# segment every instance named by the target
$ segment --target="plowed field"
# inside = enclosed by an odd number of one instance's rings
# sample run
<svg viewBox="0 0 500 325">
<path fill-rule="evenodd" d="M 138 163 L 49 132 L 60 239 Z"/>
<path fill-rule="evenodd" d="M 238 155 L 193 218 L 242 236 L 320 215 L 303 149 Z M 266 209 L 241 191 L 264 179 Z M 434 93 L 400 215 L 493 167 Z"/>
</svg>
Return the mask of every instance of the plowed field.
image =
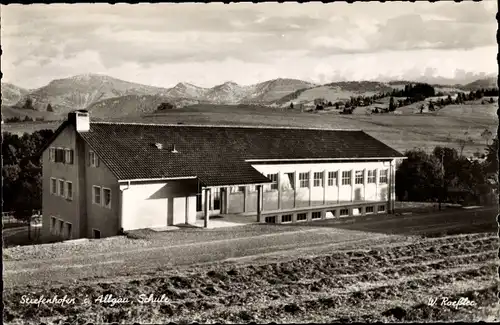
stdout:
<svg viewBox="0 0 500 325">
<path fill-rule="evenodd" d="M 36 286 L 6 288 L 4 292 L 4 322 L 13 323 L 81 323 L 85 322 L 102 323 L 159 323 L 178 322 L 222 323 L 275 322 L 280 323 L 378 321 L 388 322 L 424 321 L 499 321 L 497 260 L 498 252 L 498 235 L 490 233 L 483 233 L 406 241 L 371 246 L 363 250 L 340 250 L 327 255 L 289 260 L 275 263 L 208 266 L 195 267 L 160 276 L 84 281 L 56 287 Z M 20 304 L 23 295 L 38 297 L 42 295 L 46 297 L 70 295 L 77 298 L 76 303 L 64 306 L 47 304 Z M 113 305 L 95 301 L 100 295 L 130 300 Z M 443 304 L 444 297 L 450 302 L 468 298 L 469 306 L 454 306 Z M 140 304 L 141 298 L 152 296 L 160 301 Z M 428 305 L 431 298 L 439 298 L 434 306 Z M 90 306 L 83 303 L 85 298 L 92 300 Z"/>
</svg>

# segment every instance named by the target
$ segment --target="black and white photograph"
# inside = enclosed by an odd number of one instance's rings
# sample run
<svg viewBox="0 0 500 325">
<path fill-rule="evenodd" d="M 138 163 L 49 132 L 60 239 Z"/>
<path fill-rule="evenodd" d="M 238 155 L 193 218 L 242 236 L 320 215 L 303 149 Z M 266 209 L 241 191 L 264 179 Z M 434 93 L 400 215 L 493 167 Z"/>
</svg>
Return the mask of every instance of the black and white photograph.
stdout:
<svg viewBox="0 0 500 325">
<path fill-rule="evenodd" d="M 1 58 L 3 324 L 220 324 L 484 322 L 500 322 L 499 236 L 498 133 L 499 86 L 497 0 L 475 1 L 357 2 L 151 3 L 2 4 L 0 8 Z"/>
</svg>

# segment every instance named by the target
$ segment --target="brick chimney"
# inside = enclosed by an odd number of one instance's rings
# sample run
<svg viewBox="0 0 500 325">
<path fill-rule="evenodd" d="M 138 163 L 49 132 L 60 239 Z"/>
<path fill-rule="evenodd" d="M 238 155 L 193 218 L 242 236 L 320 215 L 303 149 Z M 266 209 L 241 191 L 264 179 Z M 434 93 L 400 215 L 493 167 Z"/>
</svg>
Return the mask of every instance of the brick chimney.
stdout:
<svg viewBox="0 0 500 325">
<path fill-rule="evenodd" d="M 90 128 L 90 115 L 88 111 L 84 110 L 78 110 L 68 113 L 68 121 L 75 126 L 77 132 L 88 132 Z"/>
</svg>

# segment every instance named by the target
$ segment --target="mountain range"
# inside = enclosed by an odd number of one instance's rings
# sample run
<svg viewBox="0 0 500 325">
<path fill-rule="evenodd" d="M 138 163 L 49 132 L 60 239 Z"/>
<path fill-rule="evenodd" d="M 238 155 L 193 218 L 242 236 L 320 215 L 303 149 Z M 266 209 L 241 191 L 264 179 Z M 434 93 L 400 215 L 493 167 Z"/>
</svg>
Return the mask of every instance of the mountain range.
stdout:
<svg viewBox="0 0 500 325">
<path fill-rule="evenodd" d="M 275 105 L 284 105 L 298 98 L 302 101 L 310 101 L 318 97 L 324 97 L 331 101 L 350 97 L 357 94 L 386 92 L 391 90 L 398 84 L 402 84 L 406 82 L 379 82 L 373 81 L 351 82 L 338 82 L 321 85 L 317 85 L 306 81 L 294 79 L 275 79 L 251 85 L 244 86 L 233 82 L 228 82 L 209 88 L 200 87 L 189 83 L 181 82 L 171 88 L 162 88 L 125 81 L 104 75 L 94 74 L 84 74 L 62 79 L 54 80 L 42 87 L 35 89 L 25 89 L 9 83 L 1 83 L 2 105 L 2 115 L 7 118 L 15 116 L 20 117 L 27 116 L 54 119 L 60 118 L 70 111 L 77 109 L 88 109 L 93 115 L 102 117 L 140 114 L 154 112 L 161 103 L 167 102 L 176 107 L 181 107 L 201 103 L 234 105 L 238 104 Z M 463 90 L 472 90 L 478 88 L 489 88 L 496 87 L 497 82 L 496 78 L 492 77 L 474 81 L 466 85 L 453 85 L 452 87 Z M 29 98 L 31 105 L 25 105 Z M 50 103 L 50 112 L 46 112 Z"/>
</svg>

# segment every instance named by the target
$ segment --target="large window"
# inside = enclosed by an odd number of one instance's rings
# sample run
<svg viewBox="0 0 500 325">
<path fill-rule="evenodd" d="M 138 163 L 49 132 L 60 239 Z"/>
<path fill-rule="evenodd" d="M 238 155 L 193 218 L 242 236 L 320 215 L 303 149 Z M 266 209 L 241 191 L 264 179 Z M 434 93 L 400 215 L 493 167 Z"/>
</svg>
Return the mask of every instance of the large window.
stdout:
<svg viewBox="0 0 500 325">
<path fill-rule="evenodd" d="M 55 151 L 55 160 L 53 160 L 57 163 L 64 163 L 65 161 L 65 150 L 62 148 L 56 148 Z"/>
<path fill-rule="evenodd" d="M 356 171 L 355 174 L 355 184 L 363 184 L 364 182 L 364 171 L 362 170 L 358 171 Z"/>
<path fill-rule="evenodd" d="M 54 162 L 55 162 L 55 154 L 56 156 L 55 152 L 57 150 L 53 147 L 50 147 L 49 150 L 49 161 Z"/>
<path fill-rule="evenodd" d="M 298 213 L 297 216 L 297 221 L 306 221 L 307 219 L 307 214 L 305 213 Z"/>
<path fill-rule="evenodd" d="M 72 237 L 72 224 L 67 222 L 66 223 L 66 237 L 67 239 L 71 239 Z"/>
<path fill-rule="evenodd" d="M 288 215 L 282 215 L 281 218 L 281 222 L 283 223 L 287 223 L 292 222 L 292 215 L 290 214 L 286 214 Z"/>
<path fill-rule="evenodd" d="M 232 193 L 239 193 L 244 192 L 245 187 L 243 186 L 232 186 L 229 188 L 229 192 Z"/>
<path fill-rule="evenodd" d="M 289 190 L 294 190 L 295 188 L 295 173 L 285 173 L 284 176 L 285 176 L 283 180 L 282 181 L 282 188 L 284 191 Z"/>
<path fill-rule="evenodd" d="M 328 186 L 336 186 L 337 184 L 337 171 L 332 171 L 328 172 Z"/>
<path fill-rule="evenodd" d="M 73 164 L 74 162 L 74 151 L 71 149 L 65 149 L 65 163 L 69 164 Z"/>
<path fill-rule="evenodd" d="M 64 236 L 64 221 L 60 219 L 59 220 L 58 235 L 63 236 Z"/>
<path fill-rule="evenodd" d="M 61 179 L 60 179 L 58 183 L 58 192 L 61 197 L 64 197 L 65 195 L 65 181 Z"/>
<path fill-rule="evenodd" d="M 324 183 L 323 172 L 314 172 L 314 177 L 313 186 L 316 187 L 323 187 L 324 185 Z"/>
<path fill-rule="evenodd" d="M 55 233 L 56 223 L 56 218 L 55 216 L 51 216 L 50 223 L 50 231 L 51 233 Z"/>
<path fill-rule="evenodd" d="M 99 161 L 98 157 L 93 151 L 89 151 L 89 165 L 92 167 L 98 167 L 99 165 Z"/>
<path fill-rule="evenodd" d="M 318 211 L 316 212 L 312 212 L 311 219 L 315 220 L 317 219 L 321 219 L 322 212 Z"/>
<path fill-rule="evenodd" d="M 378 212 L 385 212 L 385 205 L 381 205 L 379 206 L 378 207 Z"/>
<path fill-rule="evenodd" d="M 276 216 L 266 216 L 265 219 L 265 223 L 276 223 Z"/>
<path fill-rule="evenodd" d="M 107 208 L 111 208 L 111 190 L 108 188 L 104 188 L 103 186 L 102 190 L 103 194 L 103 206 Z"/>
<path fill-rule="evenodd" d="M 342 185 L 351 185 L 351 171 L 343 171 L 342 174 Z"/>
<path fill-rule="evenodd" d="M 276 173 L 274 174 L 267 174 L 266 177 L 272 181 L 272 183 L 266 185 L 266 190 L 268 191 L 277 190 L 278 188 L 278 174 Z"/>
<path fill-rule="evenodd" d="M 70 200 L 74 199 L 73 198 L 73 193 L 72 182 L 68 181 L 66 181 L 66 198 Z"/>
<path fill-rule="evenodd" d="M 101 205 L 101 188 L 98 186 L 93 186 L 93 203 L 99 205 Z"/>
<path fill-rule="evenodd" d="M 299 173 L 299 186 L 302 188 L 308 188 L 309 186 L 309 173 L 307 172 L 305 173 Z"/>
<path fill-rule="evenodd" d="M 388 170 L 386 169 L 384 170 L 380 170 L 379 183 L 387 183 L 388 181 Z"/>
<path fill-rule="evenodd" d="M 51 178 L 50 187 L 50 193 L 56 195 L 58 193 L 57 190 L 57 180 L 55 178 Z"/>
<path fill-rule="evenodd" d="M 348 216 L 349 214 L 349 210 L 347 209 L 340 209 L 339 214 L 341 216 Z"/>
<path fill-rule="evenodd" d="M 376 170 L 368 170 L 367 173 L 368 173 L 367 178 L 367 183 L 375 183 L 376 181 Z"/>
<path fill-rule="evenodd" d="M 367 206 L 365 209 L 365 213 L 367 214 L 374 213 L 374 207 L 372 206 Z"/>
</svg>

